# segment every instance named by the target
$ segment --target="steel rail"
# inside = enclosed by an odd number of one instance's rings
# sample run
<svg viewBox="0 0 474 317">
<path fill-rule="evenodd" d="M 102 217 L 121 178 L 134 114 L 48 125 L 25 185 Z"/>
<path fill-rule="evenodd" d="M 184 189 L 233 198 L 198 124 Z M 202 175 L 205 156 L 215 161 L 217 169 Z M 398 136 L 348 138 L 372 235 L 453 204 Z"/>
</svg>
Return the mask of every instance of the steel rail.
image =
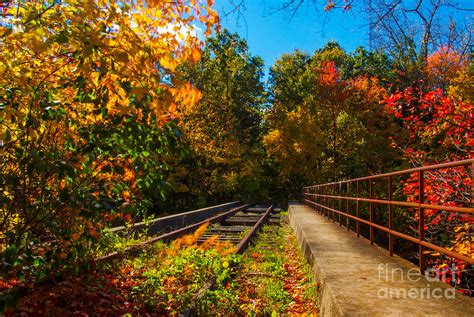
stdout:
<svg viewBox="0 0 474 317">
<path fill-rule="evenodd" d="M 356 220 L 360 222 L 398 237 L 403 238 L 410 241 L 440 252 L 455 258 L 466 262 L 470 264 L 474 264 L 474 259 L 441 247 L 425 241 L 421 241 L 414 237 L 404 234 L 400 232 L 366 220 L 362 218 L 351 215 L 341 211 L 313 202 L 309 200 L 304 200 L 307 202 L 314 205 L 328 210 L 332 212 L 340 214 L 352 219 Z"/>
<path fill-rule="evenodd" d="M 274 208 L 274 204 L 272 204 L 265 212 L 262 216 L 252 228 L 239 243 L 236 248 L 235 254 L 242 254 L 247 248 L 249 244 L 255 235 L 262 225 L 262 224 L 266 222 L 270 216 L 270 215 Z"/>
<path fill-rule="evenodd" d="M 419 172 L 455 167 L 464 166 L 474 164 L 474 159 L 466 159 L 464 160 L 456 161 L 420 167 L 407 169 L 388 173 L 373 175 L 359 178 L 351 179 L 317 185 L 308 186 L 304 187 L 305 189 L 314 188 L 318 186 L 322 186 L 331 185 L 342 183 L 364 181 L 374 179 L 390 177 L 397 176 Z"/>
<path fill-rule="evenodd" d="M 194 224 L 169 232 L 136 244 L 126 248 L 122 251 L 116 251 L 111 253 L 104 256 L 99 257 L 95 259 L 96 263 L 101 263 L 105 262 L 122 257 L 126 255 L 131 253 L 136 252 L 142 249 L 147 245 L 155 243 L 159 241 L 168 241 L 179 237 L 183 235 L 196 230 L 202 225 L 206 223 L 213 223 L 221 221 L 226 218 L 233 215 L 238 212 L 246 209 L 250 207 L 256 203 L 249 203 L 236 208 L 234 208 L 229 211 L 219 215 L 215 216 Z"/>
<path fill-rule="evenodd" d="M 370 202 L 379 204 L 390 205 L 394 205 L 408 207 L 422 208 L 427 209 L 431 209 L 443 211 L 448 211 L 474 214 L 474 207 L 460 207 L 452 206 L 436 205 L 420 203 L 414 203 L 398 201 L 386 200 L 374 199 L 342 196 L 328 195 L 318 194 L 304 193 L 304 195 L 310 196 L 331 198 L 335 199 L 339 199 L 355 201 Z"/>
<path fill-rule="evenodd" d="M 231 216 L 239 211 L 244 210 L 254 205 L 256 203 L 250 203 L 232 209 L 224 213 L 207 219 L 198 223 L 158 236 L 131 246 L 121 251 L 116 251 L 104 256 L 98 257 L 93 260 L 96 264 L 106 263 L 115 259 L 118 259 L 132 253 L 137 252 L 147 245 L 154 243 L 161 240 L 169 240 L 178 237 L 196 229 L 205 223 L 221 221 L 227 217 Z M 69 269 L 64 271 L 56 273 L 40 281 L 36 282 L 41 284 L 48 283 L 55 279 L 61 279 L 71 270 Z M 29 291 L 30 287 L 23 286 L 16 290 L 18 292 L 22 294 Z M 87 268 L 84 270 L 88 270 L 91 268 Z"/>
</svg>

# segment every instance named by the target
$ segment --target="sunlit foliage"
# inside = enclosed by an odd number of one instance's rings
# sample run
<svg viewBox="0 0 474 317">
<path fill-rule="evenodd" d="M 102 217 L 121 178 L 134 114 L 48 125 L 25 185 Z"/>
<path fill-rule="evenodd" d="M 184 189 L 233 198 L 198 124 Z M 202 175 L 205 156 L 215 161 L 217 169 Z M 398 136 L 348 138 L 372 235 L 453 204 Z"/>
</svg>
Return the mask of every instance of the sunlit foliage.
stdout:
<svg viewBox="0 0 474 317">
<path fill-rule="evenodd" d="M 175 133 L 166 123 L 194 107 L 202 94 L 188 82 L 181 80 L 177 68 L 180 64 L 197 62 L 201 55 L 198 24 L 208 36 L 218 21 L 217 15 L 211 8 L 212 1 L 95 1 L 67 0 L 63 1 L 26 2 L 10 9 L 12 25 L 0 27 L 0 142 L 2 159 L 0 163 L 0 255 L 2 262 L 2 279 L 16 277 L 25 280 L 43 277 L 47 272 L 59 270 L 88 254 L 90 241 L 96 240 L 102 227 L 116 218 L 131 219 L 130 215 L 145 210 L 152 195 L 161 195 L 165 185 L 163 160 L 171 150 Z"/>
</svg>

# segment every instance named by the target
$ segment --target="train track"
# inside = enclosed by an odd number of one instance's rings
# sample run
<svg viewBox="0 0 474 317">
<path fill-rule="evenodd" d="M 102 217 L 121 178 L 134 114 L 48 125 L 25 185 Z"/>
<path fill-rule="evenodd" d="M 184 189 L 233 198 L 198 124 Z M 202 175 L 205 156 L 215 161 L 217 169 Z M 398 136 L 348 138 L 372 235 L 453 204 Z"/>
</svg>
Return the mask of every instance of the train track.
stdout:
<svg viewBox="0 0 474 317">
<path fill-rule="evenodd" d="M 209 226 L 205 232 L 198 238 L 198 243 L 203 243 L 207 240 L 213 237 L 217 237 L 219 241 L 228 242 L 232 243 L 236 245 L 234 253 L 241 254 L 245 251 L 256 236 L 259 229 L 265 224 L 269 222 L 275 223 L 279 223 L 280 219 L 279 215 L 270 215 L 275 209 L 273 204 L 267 208 L 251 208 L 244 209 L 230 216 L 224 218 L 221 222 L 216 225 Z M 193 304 L 180 314 L 181 317 L 187 317 L 195 315 L 196 308 L 195 303 L 204 295 L 206 291 L 212 289 L 216 282 L 216 278 L 213 278 L 202 286 L 200 290 L 193 296 Z"/>
<path fill-rule="evenodd" d="M 274 216 L 270 216 L 275 207 L 272 205 L 261 214 L 262 208 L 258 208 L 250 209 L 255 203 L 250 203 L 232 209 L 228 211 L 208 218 L 202 221 L 153 237 L 129 247 L 121 251 L 117 251 L 95 259 L 95 264 L 102 264 L 109 263 L 113 260 L 122 258 L 129 255 L 133 256 L 142 251 L 145 250 L 146 246 L 161 241 L 171 241 L 185 235 L 193 232 L 206 223 L 210 225 L 204 235 L 200 237 L 198 243 L 201 243 L 211 236 L 217 236 L 220 241 L 229 241 L 235 244 L 235 253 L 239 254 L 243 253 L 262 226 L 269 221 L 272 222 L 280 221 Z M 62 280 L 69 271 L 64 271 L 51 276 L 38 283 L 43 284 L 48 284 L 53 280 L 55 281 Z M 31 288 L 29 287 L 19 287 L 17 294 L 27 295 Z M 202 288 L 203 290 L 211 288 L 214 282 L 211 281 Z"/>
<path fill-rule="evenodd" d="M 270 215 L 275 209 L 273 204 L 267 208 L 250 208 L 255 204 L 251 203 L 232 209 L 228 211 L 188 226 L 183 227 L 163 234 L 132 246 L 121 252 L 115 252 L 97 259 L 96 262 L 107 262 L 122 256 L 142 250 L 146 246 L 154 243 L 158 241 L 169 241 L 190 233 L 194 231 L 204 224 L 208 223 L 209 225 L 205 232 L 199 237 L 197 243 L 203 243 L 210 238 L 215 237 L 220 241 L 229 242 L 235 245 L 234 254 L 242 254 L 248 247 L 261 227 L 268 222 L 273 223 L 280 223 L 279 215 Z M 216 283 L 216 277 L 213 277 L 196 292 L 193 297 L 192 305 L 178 315 L 185 317 L 192 316 L 196 311 L 195 303 L 204 295 L 206 291 L 212 289 Z"/>
<path fill-rule="evenodd" d="M 215 225 L 211 225 L 198 239 L 198 243 L 202 243 L 212 237 L 217 237 L 219 241 L 226 241 L 236 245 L 235 253 L 240 254 L 244 252 L 248 245 L 255 236 L 260 227 L 268 221 L 279 222 L 279 216 L 270 214 L 275 210 L 273 205 L 267 208 L 249 208 L 238 212 L 231 216 L 227 217 L 221 222 Z"/>
<path fill-rule="evenodd" d="M 267 208 L 251 208 L 255 203 L 250 203 L 234 208 L 228 211 L 187 226 L 150 238 L 142 242 L 133 245 L 121 251 L 116 251 L 101 257 L 94 259 L 98 263 L 104 263 L 129 255 L 139 252 L 147 246 L 160 241 L 170 241 L 178 238 L 186 234 L 192 233 L 204 224 L 208 223 L 209 227 L 199 239 L 197 243 L 201 243 L 209 238 L 215 236 L 221 241 L 227 241 L 236 245 L 236 254 L 242 254 L 256 234 L 259 228 L 269 220 L 274 222 L 280 219 L 276 216 L 271 216 L 271 213 L 274 209 L 274 204 Z"/>
</svg>

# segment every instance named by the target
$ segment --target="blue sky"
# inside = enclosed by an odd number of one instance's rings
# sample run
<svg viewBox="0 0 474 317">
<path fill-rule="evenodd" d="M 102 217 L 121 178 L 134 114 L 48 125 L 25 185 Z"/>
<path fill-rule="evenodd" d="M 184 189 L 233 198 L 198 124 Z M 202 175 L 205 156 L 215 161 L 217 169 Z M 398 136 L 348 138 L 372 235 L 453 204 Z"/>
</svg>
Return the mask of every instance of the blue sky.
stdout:
<svg viewBox="0 0 474 317">
<path fill-rule="evenodd" d="M 302 6 L 296 15 L 290 20 L 290 13 L 286 11 L 279 11 L 275 9 L 285 1 L 279 0 L 245 0 L 245 10 L 241 11 L 241 15 L 235 14 L 223 17 L 224 13 L 230 11 L 232 7 L 229 0 L 216 0 L 215 8 L 221 16 L 221 25 L 232 32 L 236 32 L 247 41 L 251 54 L 260 56 L 264 59 L 267 70 L 281 54 L 291 52 L 297 49 L 311 53 L 322 47 L 329 41 L 336 40 L 346 51 L 352 51 L 359 46 L 368 46 L 368 37 L 367 18 L 354 10 L 344 13 L 339 10 L 334 10 L 328 13 L 319 8 L 315 8 L 310 1 Z"/>
<path fill-rule="evenodd" d="M 367 15 L 361 12 L 363 1 L 355 1 L 353 9 L 347 12 L 337 9 L 327 12 L 323 10 L 325 0 L 315 1 L 305 0 L 296 15 L 290 20 L 290 12 L 278 9 L 288 0 L 244 0 L 245 7 L 240 14 L 233 13 L 225 18 L 224 14 L 232 10 L 232 3 L 241 3 L 242 0 L 215 0 L 215 8 L 221 16 L 221 25 L 232 32 L 236 32 L 247 41 L 251 54 L 260 56 L 264 59 L 267 70 L 282 53 L 289 53 L 297 49 L 313 54 L 315 50 L 322 47 L 328 42 L 333 40 L 339 43 L 349 53 L 359 46 L 369 47 L 368 23 L 369 19 Z M 459 6 L 471 10 L 456 10 L 444 7 L 437 12 L 443 23 L 449 24 L 449 19 L 453 19 L 463 28 L 474 23 L 473 9 L 474 5 L 474 0 L 459 0 L 455 1 Z M 412 23 L 420 23 L 418 18 Z"/>
</svg>

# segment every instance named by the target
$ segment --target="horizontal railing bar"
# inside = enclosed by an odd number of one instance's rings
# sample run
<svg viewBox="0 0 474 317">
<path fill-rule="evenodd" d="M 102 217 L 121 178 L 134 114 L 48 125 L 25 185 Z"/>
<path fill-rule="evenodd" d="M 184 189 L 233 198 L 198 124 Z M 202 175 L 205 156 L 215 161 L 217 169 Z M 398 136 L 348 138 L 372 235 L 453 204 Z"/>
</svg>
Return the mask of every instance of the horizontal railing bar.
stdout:
<svg viewBox="0 0 474 317">
<path fill-rule="evenodd" d="M 413 203 L 410 202 L 392 201 L 376 199 L 363 198 L 342 196 L 326 195 L 321 194 L 303 193 L 309 196 L 324 197 L 329 198 L 350 200 L 357 201 L 369 202 L 387 205 L 394 205 L 408 207 L 412 207 L 428 209 L 433 209 L 443 211 L 448 211 L 474 214 L 474 208 L 470 207 L 464 207 L 448 206 L 427 204 Z"/>
<path fill-rule="evenodd" d="M 307 186 L 303 188 L 313 188 L 317 186 L 333 185 L 335 184 L 353 182 L 369 180 L 374 179 L 383 178 L 391 176 L 396 176 L 408 174 L 416 172 L 434 170 L 446 168 L 462 166 L 472 164 L 474 164 L 474 159 L 467 159 L 463 160 L 433 165 L 430 165 L 422 167 L 407 169 L 388 173 L 380 174 L 373 175 L 359 178 L 352 179 L 329 183 L 317 185 Z"/>
<path fill-rule="evenodd" d="M 443 253 L 449 256 L 466 262 L 470 264 L 474 264 L 474 259 L 452 251 L 430 243 L 425 241 L 422 241 L 416 238 L 402 233 L 397 231 L 371 222 L 366 220 L 326 206 L 319 204 L 307 199 L 304 200 L 316 206 L 322 207 L 332 212 L 344 215 L 350 218 L 386 232 L 398 237 L 405 239 L 419 245 L 422 245 L 433 250 Z"/>
</svg>

